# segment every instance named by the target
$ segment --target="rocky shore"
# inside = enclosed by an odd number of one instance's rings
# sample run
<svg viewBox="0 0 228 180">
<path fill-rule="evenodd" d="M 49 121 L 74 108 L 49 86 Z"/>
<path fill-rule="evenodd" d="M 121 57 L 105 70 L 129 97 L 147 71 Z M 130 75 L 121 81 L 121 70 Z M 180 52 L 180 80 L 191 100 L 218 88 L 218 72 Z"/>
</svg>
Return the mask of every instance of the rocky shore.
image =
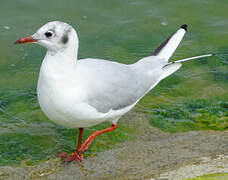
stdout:
<svg viewBox="0 0 228 180">
<path fill-rule="evenodd" d="M 57 158 L 50 159 L 32 166 L 23 165 L 23 161 L 20 166 L 4 166 L 0 167 L 0 180 L 11 180 L 34 179 L 55 180 L 70 179 L 68 180 L 83 179 L 161 179 L 176 179 L 190 178 L 205 174 L 220 172 L 228 172 L 228 131 L 194 131 L 179 133 L 170 133 L 164 132 L 159 129 L 150 126 L 148 121 L 144 114 L 140 114 L 133 112 L 127 115 L 126 125 L 137 127 L 135 132 L 137 136 L 135 140 L 116 145 L 110 150 L 98 153 L 92 157 L 88 157 L 81 163 L 74 162 L 68 164 L 64 164 Z"/>
</svg>

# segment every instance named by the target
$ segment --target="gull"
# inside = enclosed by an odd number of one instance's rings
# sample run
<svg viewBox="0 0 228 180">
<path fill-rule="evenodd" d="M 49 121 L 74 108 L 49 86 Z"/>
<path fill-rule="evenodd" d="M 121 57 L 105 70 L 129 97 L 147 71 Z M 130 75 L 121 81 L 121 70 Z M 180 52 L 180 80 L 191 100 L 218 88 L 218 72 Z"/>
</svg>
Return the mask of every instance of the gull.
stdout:
<svg viewBox="0 0 228 180">
<path fill-rule="evenodd" d="M 66 23 L 58 21 L 52 21 L 44 25 L 32 35 L 18 40 L 14 44 L 31 43 L 36 43 L 48 49 L 42 63 L 40 70 L 37 88 L 38 101 L 42 110 L 47 117 L 56 123 L 69 128 L 79 128 L 79 132 L 77 148 L 69 157 L 65 152 L 59 155 L 66 162 L 77 161 L 79 162 L 83 160 L 83 153 L 87 150 L 94 139 L 99 135 L 116 129 L 118 125 L 118 119 L 133 108 L 141 98 L 159 83 L 163 79 L 172 74 L 181 67 L 181 63 L 190 60 L 211 56 L 214 54 L 208 54 L 184 59 L 171 62 L 168 61 L 178 46 L 187 30 L 187 24 L 182 25 L 176 32 L 171 35 L 149 55 L 132 64 L 123 64 L 112 61 L 91 58 L 81 59 L 77 59 L 78 53 L 79 42 L 77 34 L 74 28 Z M 93 132 L 82 144 L 82 137 L 84 128 L 90 127 L 105 121 L 111 122 L 111 127 L 98 131 Z"/>
</svg>

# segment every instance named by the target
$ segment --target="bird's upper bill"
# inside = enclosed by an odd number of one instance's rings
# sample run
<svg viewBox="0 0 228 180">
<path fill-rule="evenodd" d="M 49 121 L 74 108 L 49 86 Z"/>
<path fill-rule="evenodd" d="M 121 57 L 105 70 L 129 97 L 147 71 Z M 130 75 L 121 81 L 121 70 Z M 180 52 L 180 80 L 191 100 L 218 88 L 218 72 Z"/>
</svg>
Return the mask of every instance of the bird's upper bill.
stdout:
<svg viewBox="0 0 228 180">
<path fill-rule="evenodd" d="M 14 42 L 16 43 L 13 44 L 19 44 L 26 43 L 37 42 L 37 39 L 35 39 L 31 37 L 25 37 L 23 38 L 22 38 Z"/>
</svg>

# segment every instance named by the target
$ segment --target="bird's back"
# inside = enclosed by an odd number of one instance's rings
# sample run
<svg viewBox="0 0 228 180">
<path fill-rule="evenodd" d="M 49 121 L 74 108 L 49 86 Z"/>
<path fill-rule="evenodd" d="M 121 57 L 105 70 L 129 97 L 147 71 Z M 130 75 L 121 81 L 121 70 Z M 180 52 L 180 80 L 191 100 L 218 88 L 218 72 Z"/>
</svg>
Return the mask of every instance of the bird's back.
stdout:
<svg viewBox="0 0 228 180">
<path fill-rule="evenodd" d="M 84 59 L 78 61 L 78 70 L 80 75 L 84 82 L 84 88 L 86 92 L 87 99 L 86 100 L 90 105 L 94 107 L 100 112 L 105 113 L 111 110 L 118 110 L 126 107 L 131 105 L 135 103 L 158 82 L 161 75 L 161 63 L 153 59 L 149 58 L 136 63 L 131 65 L 121 64 L 116 62 L 108 61 L 97 59 Z"/>
</svg>

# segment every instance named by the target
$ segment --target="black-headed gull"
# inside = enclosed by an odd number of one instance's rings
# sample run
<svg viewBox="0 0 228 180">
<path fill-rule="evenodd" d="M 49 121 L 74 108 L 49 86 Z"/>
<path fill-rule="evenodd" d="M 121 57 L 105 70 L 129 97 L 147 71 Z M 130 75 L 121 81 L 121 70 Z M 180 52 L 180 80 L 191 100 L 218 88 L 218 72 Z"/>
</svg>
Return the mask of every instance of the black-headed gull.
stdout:
<svg viewBox="0 0 228 180">
<path fill-rule="evenodd" d="M 176 49 L 184 35 L 187 29 L 187 25 L 183 25 L 174 33 L 170 36 L 150 55 L 133 64 L 128 65 L 100 59 L 94 59 L 90 58 L 77 60 L 79 42 L 77 34 L 73 27 L 64 22 L 54 21 L 46 24 L 30 37 L 26 37 L 16 41 L 15 43 L 18 44 L 31 42 L 39 44 L 47 48 L 47 52 L 42 64 L 40 71 L 37 90 L 39 104 L 42 110 L 47 116 L 51 120 L 61 125 L 71 128 L 79 128 L 79 133 L 77 150 L 67 157 L 66 152 L 60 155 L 66 161 L 81 161 L 84 153 L 95 138 L 97 136 L 103 133 L 111 131 L 117 128 L 119 118 L 133 108 L 140 99 L 163 79 L 178 70 L 181 66 L 181 62 L 213 55 L 209 54 L 172 62 L 167 62 Z M 107 120 L 112 123 L 112 126 L 106 129 L 92 133 L 82 145 L 81 141 L 84 128 L 96 125 Z"/>
</svg>

